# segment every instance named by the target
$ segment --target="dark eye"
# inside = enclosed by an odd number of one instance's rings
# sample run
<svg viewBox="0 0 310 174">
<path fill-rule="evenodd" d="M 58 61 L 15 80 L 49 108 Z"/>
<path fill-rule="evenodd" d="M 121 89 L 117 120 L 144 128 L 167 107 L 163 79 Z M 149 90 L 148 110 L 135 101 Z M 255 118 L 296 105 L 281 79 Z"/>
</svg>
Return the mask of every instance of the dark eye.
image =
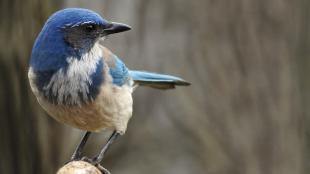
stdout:
<svg viewBox="0 0 310 174">
<path fill-rule="evenodd" d="M 96 30 L 96 25 L 94 24 L 88 24 L 84 26 L 85 31 L 90 32 L 92 32 Z"/>
</svg>

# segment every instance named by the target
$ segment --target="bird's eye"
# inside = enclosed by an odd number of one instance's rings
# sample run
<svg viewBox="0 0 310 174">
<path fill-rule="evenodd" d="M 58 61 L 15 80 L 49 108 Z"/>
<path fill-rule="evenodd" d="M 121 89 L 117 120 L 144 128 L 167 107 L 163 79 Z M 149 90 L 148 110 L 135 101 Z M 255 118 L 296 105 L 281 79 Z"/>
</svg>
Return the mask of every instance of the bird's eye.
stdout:
<svg viewBox="0 0 310 174">
<path fill-rule="evenodd" d="M 91 32 L 95 30 L 96 30 L 96 25 L 94 24 L 88 24 L 87 25 L 86 24 L 84 28 L 87 32 Z"/>
</svg>

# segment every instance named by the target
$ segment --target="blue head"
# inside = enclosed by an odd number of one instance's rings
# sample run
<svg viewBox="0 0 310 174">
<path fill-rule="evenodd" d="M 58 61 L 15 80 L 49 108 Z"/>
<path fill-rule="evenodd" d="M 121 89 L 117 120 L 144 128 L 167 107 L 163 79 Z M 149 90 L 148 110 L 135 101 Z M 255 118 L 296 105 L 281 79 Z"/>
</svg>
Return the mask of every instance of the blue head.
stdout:
<svg viewBox="0 0 310 174">
<path fill-rule="evenodd" d="M 122 24 L 107 21 L 99 15 L 91 10 L 78 8 L 66 8 L 55 13 L 48 19 L 36 40 L 32 51 L 31 60 L 31 64 L 34 69 L 41 70 L 59 68 L 66 65 L 66 57 L 73 57 L 80 58 L 84 54 L 88 52 L 99 39 L 107 35 L 129 30 L 129 26 Z"/>
<path fill-rule="evenodd" d="M 110 34 L 126 31 L 130 29 L 130 27 L 124 24 L 109 22 L 96 13 L 90 10 L 78 8 L 67 8 L 59 11 L 50 16 L 36 40 L 32 51 L 30 63 L 31 69 L 36 76 L 35 83 L 38 88 L 46 97 L 61 101 L 69 99 L 71 103 L 74 103 L 74 96 L 83 96 L 79 98 L 94 97 L 98 91 L 99 86 L 102 81 L 102 69 L 103 63 L 96 51 L 95 46 L 100 39 Z M 76 91 L 68 89 L 68 94 L 64 94 L 64 85 L 66 84 L 76 86 L 81 86 L 75 90 Z M 76 81 L 82 81 L 79 85 L 69 77 L 70 73 L 76 76 Z M 88 77 L 84 77 L 86 73 Z"/>
</svg>

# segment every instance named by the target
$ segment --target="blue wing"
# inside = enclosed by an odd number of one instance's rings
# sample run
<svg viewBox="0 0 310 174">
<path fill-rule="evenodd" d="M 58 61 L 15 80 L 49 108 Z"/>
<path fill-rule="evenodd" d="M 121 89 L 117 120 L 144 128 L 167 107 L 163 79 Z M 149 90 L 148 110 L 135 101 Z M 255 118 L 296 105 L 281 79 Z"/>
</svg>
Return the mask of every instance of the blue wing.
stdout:
<svg viewBox="0 0 310 174">
<path fill-rule="evenodd" d="M 128 69 L 122 61 L 115 55 L 110 51 L 107 48 L 103 47 L 103 54 L 104 60 L 107 64 L 110 69 L 110 71 L 109 72 L 113 79 L 113 84 L 120 86 L 124 85 L 125 83 L 129 84 L 131 78 L 133 80 L 135 84 L 137 84 L 141 86 L 148 86 L 153 88 L 162 89 L 168 89 L 175 88 L 175 86 L 187 86 L 191 84 L 182 79 L 174 76 L 155 73 L 142 71 L 138 71 L 128 70 Z"/>
<path fill-rule="evenodd" d="M 103 57 L 106 64 L 107 62 L 108 67 L 110 68 L 109 72 L 113 80 L 113 84 L 118 85 L 116 86 L 121 86 L 127 83 L 129 83 L 129 78 L 130 80 L 128 68 L 126 66 L 120 59 L 109 50 L 107 48 L 103 47 Z"/>
<path fill-rule="evenodd" d="M 114 67 L 110 67 L 110 75 L 112 76 L 113 80 L 113 84 L 120 86 L 121 86 L 126 83 L 128 83 L 129 78 L 129 74 L 128 69 L 125 65 L 119 58 L 115 56 L 115 65 Z"/>
</svg>

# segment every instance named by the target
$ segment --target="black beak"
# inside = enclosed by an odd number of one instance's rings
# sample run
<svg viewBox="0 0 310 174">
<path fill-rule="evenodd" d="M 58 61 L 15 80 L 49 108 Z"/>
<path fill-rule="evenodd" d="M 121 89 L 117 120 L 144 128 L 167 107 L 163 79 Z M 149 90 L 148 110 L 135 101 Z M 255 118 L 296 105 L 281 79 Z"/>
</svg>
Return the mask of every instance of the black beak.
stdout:
<svg viewBox="0 0 310 174">
<path fill-rule="evenodd" d="M 104 29 L 104 33 L 107 35 L 108 35 L 121 32 L 127 31 L 131 29 L 131 27 L 125 24 L 113 22 L 111 22 L 111 24 L 108 28 Z"/>
</svg>

